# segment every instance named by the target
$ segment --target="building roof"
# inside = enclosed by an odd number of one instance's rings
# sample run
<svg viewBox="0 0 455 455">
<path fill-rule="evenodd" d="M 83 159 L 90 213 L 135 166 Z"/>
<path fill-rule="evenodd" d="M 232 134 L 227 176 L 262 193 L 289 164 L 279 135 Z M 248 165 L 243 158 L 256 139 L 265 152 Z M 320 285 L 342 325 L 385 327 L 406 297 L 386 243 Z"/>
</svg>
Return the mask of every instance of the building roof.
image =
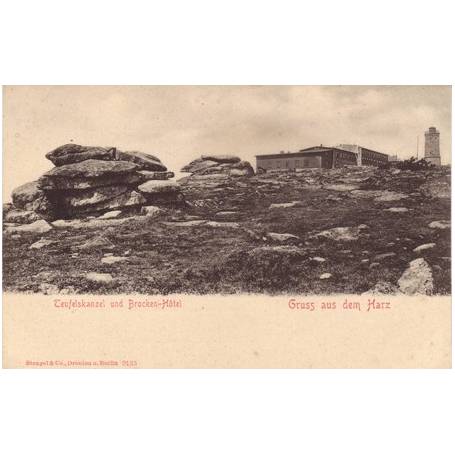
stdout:
<svg viewBox="0 0 455 455">
<path fill-rule="evenodd" d="M 333 147 L 325 146 L 319 145 L 321 146 L 315 146 L 302 149 L 297 152 L 285 152 L 272 154 L 268 154 L 256 155 L 256 158 L 266 158 L 275 159 L 280 158 L 284 159 L 287 157 L 303 157 L 307 155 L 319 153 L 326 151 L 336 150 L 342 152 L 356 154 L 355 152 L 343 149 L 338 147 Z M 376 151 L 362 146 L 357 146 L 362 150 L 374 153 L 388 158 L 389 155 L 385 153 Z"/>
<path fill-rule="evenodd" d="M 297 152 L 289 152 L 274 154 L 270 154 L 256 155 L 256 158 L 279 158 L 286 159 L 286 157 L 303 157 L 308 155 L 320 153 L 322 152 L 335 150 L 344 152 L 345 153 L 350 153 L 354 154 L 355 153 L 333 147 L 319 146 L 312 146 L 314 147 L 309 147 L 305 149 L 300 150 Z"/>
</svg>

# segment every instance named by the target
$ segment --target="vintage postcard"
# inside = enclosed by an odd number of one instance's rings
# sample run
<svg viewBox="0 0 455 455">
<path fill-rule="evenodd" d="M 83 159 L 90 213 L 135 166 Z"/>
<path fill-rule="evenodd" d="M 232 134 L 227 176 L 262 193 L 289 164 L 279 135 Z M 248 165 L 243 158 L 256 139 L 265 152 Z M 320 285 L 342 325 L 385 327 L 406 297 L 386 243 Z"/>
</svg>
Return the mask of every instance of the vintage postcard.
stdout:
<svg viewBox="0 0 455 455">
<path fill-rule="evenodd" d="M 451 368 L 451 86 L 7 86 L 3 88 L 3 368 Z"/>
</svg>

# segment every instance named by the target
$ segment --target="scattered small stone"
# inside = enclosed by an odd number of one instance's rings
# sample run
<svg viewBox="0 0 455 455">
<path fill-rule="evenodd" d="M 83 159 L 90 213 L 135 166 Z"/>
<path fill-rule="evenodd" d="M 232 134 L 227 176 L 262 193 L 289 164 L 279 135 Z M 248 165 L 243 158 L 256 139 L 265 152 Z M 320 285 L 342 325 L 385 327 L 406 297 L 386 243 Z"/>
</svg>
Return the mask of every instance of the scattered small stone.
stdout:
<svg viewBox="0 0 455 455">
<path fill-rule="evenodd" d="M 99 236 L 95 237 L 88 240 L 82 244 L 76 247 L 80 250 L 100 250 L 111 249 L 115 247 L 115 245 L 109 240 L 106 237 L 102 236 Z"/>
<path fill-rule="evenodd" d="M 326 262 L 326 259 L 321 257 L 315 256 L 316 257 L 312 257 L 311 260 L 313 262 L 319 263 L 323 263 Z"/>
<path fill-rule="evenodd" d="M 76 222 L 80 223 L 80 220 L 66 220 L 60 219 L 52 222 L 52 225 L 57 228 L 62 228 L 71 227 L 74 222 Z"/>
<path fill-rule="evenodd" d="M 434 289 L 432 270 L 428 263 L 421 257 L 410 262 L 408 267 L 398 281 L 399 289 L 404 293 L 409 295 L 420 294 L 431 295 Z"/>
<path fill-rule="evenodd" d="M 99 217 L 97 218 L 100 219 L 109 219 L 116 218 L 123 212 L 120 210 L 113 210 L 115 211 L 110 211 L 105 213 Z"/>
<path fill-rule="evenodd" d="M 421 245 L 417 247 L 413 250 L 413 251 L 417 253 L 420 252 L 430 249 L 434 248 L 437 245 L 434 243 L 428 243 L 426 244 Z"/>
<path fill-rule="evenodd" d="M 41 283 L 39 287 L 41 293 L 48 295 L 55 295 L 60 293 L 58 286 L 48 283 Z"/>
<path fill-rule="evenodd" d="M 294 241 L 299 239 L 300 238 L 292 234 L 284 233 L 268 233 L 267 236 L 268 239 L 274 241 L 282 243 L 285 242 L 292 240 Z"/>
<path fill-rule="evenodd" d="M 215 214 L 215 217 L 222 220 L 232 221 L 238 217 L 238 212 L 236 211 L 220 211 Z"/>
<path fill-rule="evenodd" d="M 332 275 L 331 273 L 322 273 L 324 274 L 320 275 L 319 279 L 323 280 L 328 279 L 329 279 L 333 276 Z"/>
<path fill-rule="evenodd" d="M 338 227 L 322 231 L 312 237 L 317 238 L 325 238 L 330 239 L 336 241 L 352 241 L 357 240 L 362 230 L 366 229 L 368 227 L 365 225 L 361 225 L 357 227 Z"/>
<path fill-rule="evenodd" d="M 122 262 L 128 260 L 128 259 L 124 257 L 112 256 L 106 256 L 102 258 L 101 261 L 104 264 L 108 264 L 110 265 L 115 263 Z"/>
<path fill-rule="evenodd" d="M 409 196 L 401 193 L 397 193 L 390 191 L 384 191 L 383 194 L 375 198 L 374 200 L 378 202 L 384 202 L 395 201 L 407 198 Z"/>
<path fill-rule="evenodd" d="M 384 209 L 384 211 L 387 211 L 393 213 L 401 213 L 408 212 L 409 210 L 408 208 L 404 207 L 391 207 L 393 208 Z"/>
<path fill-rule="evenodd" d="M 397 256 L 396 255 L 396 253 L 392 252 L 388 252 L 390 253 L 385 253 L 379 254 L 374 257 L 374 261 L 378 262 L 379 261 L 389 258 Z"/>
<path fill-rule="evenodd" d="M 222 222 L 212 221 L 208 221 L 206 224 L 206 226 L 213 227 L 219 227 L 224 228 L 222 227 L 229 228 L 239 228 L 240 226 L 238 223 L 234 222 Z"/>
<path fill-rule="evenodd" d="M 328 190 L 338 191 L 343 192 L 348 192 L 353 190 L 357 190 L 359 187 L 355 185 L 341 184 L 334 184 L 332 185 L 328 185 L 323 187 L 323 189 Z"/>
<path fill-rule="evenodd" d="M 41 239 L 39 240 L 31 245 L 30 245 L 29 249 L 40 249 L 47 246 L 57 243 L 57 242 L 50 240 L 45 239 Z"/>
<path fill-rule="evenodd" d="M 398 287 L 388 282 L 383 281 L 379 281 L 376 285 L 369 290 L 362 294 L 363 295 L 387 295 L 400 293 Z"/>
<path fill-rule="evenodd" d="M 144 215 L 150 218 L 154 218 L 165 212 L 162 209 L 156 206 L 143 206 L 141 209 L 141 215 Z"/>
<path fill-rule="evenodd" d="M 107 284 L 107 283 L 111 283 L 113 280 L 112 274 L 104 273 L 91 272 L 87 274 L 86 273 L 85 278 L 88 280 L 93 282 Z"/>
<path fill-rule="evenodd" d="M 378 268 L 376 267 L 380 266 L 380 263 L 378 262 L 372 262 L 369 267 L 371 269 Z"/>
<path fill-rule="evenodd" d="M 204 224 L 208 221 L 205 220 L 193 220 L 189 221 L 173 221 L 163 222 L 163 224 L 169 226 L 182 227 L 186 227 L 197 226 L 203 224 Z"/>
<path fill-rule="evenodd" d="M 62 288 L 59 292 L 59 294 L 63 294 L 68 295 L 75 294 L 76 292 L 75 288 L 72 286 L 67 286 L 69 287 Z"/>
<path fill-rule="evenodd" d="M 301 202 L 299 201 L 292 201 L 294 202 L 282 203 L 272 203 L 269 208 L 272 209 L 285 208 L 289 208 L 301 205 Z"/>
<path fill-rule="evenodd" d="M 408 198 L 408 195 L 391 191 L 383 190 L 353 190 L 350 194 L 355 197 L 366 198 L 374 198 L 375 201 L 380 202 L 388 202 L 395 201 L 403 199 Z"/>
<path fill-rule="evenodd" d="M 432 229 L 450 229 L 451 225 L 450 221 L 444 220 L 440 220 L 442 221 L 434 221 L 430 223 L 429 224 L 428 226 Z"/>
</svg>

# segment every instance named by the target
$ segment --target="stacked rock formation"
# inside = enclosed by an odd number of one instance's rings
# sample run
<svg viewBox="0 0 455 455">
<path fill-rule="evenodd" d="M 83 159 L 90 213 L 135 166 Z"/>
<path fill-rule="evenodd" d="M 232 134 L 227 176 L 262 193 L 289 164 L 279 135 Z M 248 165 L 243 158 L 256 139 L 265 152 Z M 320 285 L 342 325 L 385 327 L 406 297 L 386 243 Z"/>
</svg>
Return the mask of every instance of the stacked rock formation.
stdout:
<svg viewBox="0 0 455 455">
<path fill-rule="evenodd" d="M 238 157 L 230 155 L 202 155 L 201 158 L 194 160 L 182 168 L 180 172 L 192 173 L 191 177 L 194 177 L 204 179 L 211 179 L 231 177 L 249 177 L 254 175 L 254 170 L 249 162 L 243 161 Z"/>
<path fill-rule="evenodd" d="M 113 148 L 82 146 L 75 144 L 66 144 L 50 152 L 45 156 L 56 166 L 36 181 L 21 186 L 15 189 L 12 194 L 13 207 L 9 207 L 4 221 L 23 222 L 27 218 L 31 223 L 40 217 L 50 221 L 59 218 L 75 218 L 117 210 L 133 210 L 148 205 L 171 205 L 183 202 L 183 196 L 177 183 L 167 180 L 175 175 L 168 171 L 158 158 L 152 155 L 134 151 L 123 151 Z"/>
</svg>

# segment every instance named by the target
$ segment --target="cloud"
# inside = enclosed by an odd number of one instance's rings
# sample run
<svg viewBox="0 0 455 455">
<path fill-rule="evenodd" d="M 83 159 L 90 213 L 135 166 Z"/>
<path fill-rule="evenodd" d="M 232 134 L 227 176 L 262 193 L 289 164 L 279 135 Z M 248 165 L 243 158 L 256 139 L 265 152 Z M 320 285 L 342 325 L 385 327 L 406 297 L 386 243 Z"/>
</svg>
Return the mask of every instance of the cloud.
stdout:
<svg viewBox="0 0 455 455">
<path fill-rule="evenodd" d="M 122 86 L 69 86 L 26 86 L 4 88 L 4 165 L 7 174 L 4 185 L 4 194 L 8 195 L 13 187 L 36 178 L 52 166 L 43 156 L 46 152 L 68 141 L 88 145 L 109 145 L 157 154 L 172 170 L 178 170 L 190 160 L 203 153 L 233 153 L 253 162 L 256 154 L 298 149 L 318 144 L 356 143 L 405 158 L 415 153 L 418 136 L 423 151 L 424 131 L 430 126 L 436 126 L 441 131 L 441 154 L 444 162 L 450 162 L 451 139 L 451 88 L 447 86 Z"/>
</svg>

